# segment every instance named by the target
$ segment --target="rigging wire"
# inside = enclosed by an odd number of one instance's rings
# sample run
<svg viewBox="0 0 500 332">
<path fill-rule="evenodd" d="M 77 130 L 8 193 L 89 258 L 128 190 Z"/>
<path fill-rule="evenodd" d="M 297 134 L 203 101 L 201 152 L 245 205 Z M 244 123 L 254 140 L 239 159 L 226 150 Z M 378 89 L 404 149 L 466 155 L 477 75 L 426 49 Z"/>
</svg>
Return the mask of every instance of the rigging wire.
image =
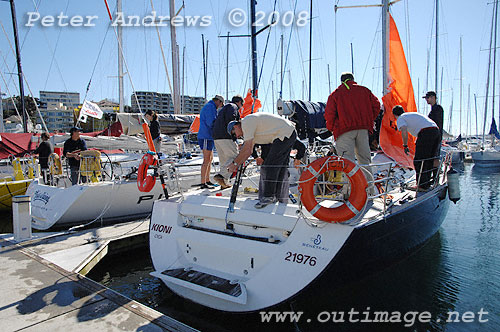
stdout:
<svg viewBox="0 0 500 332">
<path fill-rule="evenodd" d="M 55 53 L 57 49 L 62 31 L 62 26 L 60 26 L 59 29 L 56 41 L 54 48 L 54 53 L 51 59 L 47 73 L 47 75 L 44 86 L 44 90 L 46 90 L 47 85 L 52 67 L 55 57 Z M 67 0 L 66 9 L 65 7 L 64 13 L 66 13 L 68 12 L 69 4 L 69 0 Z"/>
<path fill-rule="evenodd" d="M 263 71 L 265 60 L 268 44 L 271 31 L 272 27 L 272 24 L 275 22 L 274 19 L 276 12 L 276 6 L 277 0 L 275 0 L 273 9 L 272 22 L 270 26 L 269 25 L 269 29 L 267 37 L 263 55 L 260 73 L 257 81 L 257 85 L 256 89 L 258 90 Z"/>
<path fill-rule="evenodd" d="M 290 29 L 289 39 L 288 42 L 286 54 L 285 58 L 285 62 L 283 68 L 283 72 L 286 72 L 286 66 L 288 61 L 288 57 L 291 41 L 292 34 L 293 30 L 293 24 Z M 299 1 L 295 0 L 295 3 L 293 12 L 295 13 L 296 12 L 297 2 Z M 281 81 L 280 92 L 280 97 L 282 94 L 283 87 Z"/>
<path fill-rule="evenodd" d="M 22 76 L 23 79 L 26 84 L 29 91 L 31 95 L 31 97 L 35 106 L 35 108 L 38 113 L 44 127 L 47 132 L 48 132 L 48 130 L 44 120 L 38 107 L 38 105 L 34 96 L 31 90 L 27 79 L 25 73 L 23 73 Z M 8 42 L 12 53 L 16 56 L 16 54 L 14 50 L 10 40 L 7 35 L 3 25 L 1 21 L 0 22 L 1 26 L 6 38 Z M 4 55 L 2 54 L 3 59 L 6 67 L 9 68 Z M 22 118 L 19 114 L 17 108 L 14 103 L 13 103 L 16 110 L 16 113 Z M 8 89 L 7 82 L 5 82 L 6 86 L 7 90 Z M 9 90 L 8 93 L 10 94 Z"/>
<path fill-rule="evenodd" d="M 0 71 L 0 75 L 6 87 L 7 91 L 10 96 L 10 99 L 13 105 L 16 112 L 20 119 L 22 119 L 22 118 L 19 112 L 15 102 L 12 96 L 14 95 L 10 92 L 10 91 L 4 76 L 3 75 L 2 71 Z M 2 56 L 3 58 L 3 53 Z M 4 60 L 5 62 L 5 57 Z"/>
<path fill-rule="evenodd" d="M 161 53 L 165 70 L 166 74 L 166 78 L 171 92 L 173 95 L 173 90 L 169 73 L 167 64 L 166 62 L 164 50 L 161 38 L 158 24 L 155 24 L 155 26 L 160 46 Z M 153 4 L 153 0 L 150 0 L 151 7 L 153 12 L 155 11 L 154 5 Z M 136 101 L 138 105 L 139 109 L 140 109 L 139 103 L 136 96 Z M 172 49 L 177 46 L 175 45 L 171 45 Z M 108 2 L 105 0 L 106 4 Z"/>
</svg>

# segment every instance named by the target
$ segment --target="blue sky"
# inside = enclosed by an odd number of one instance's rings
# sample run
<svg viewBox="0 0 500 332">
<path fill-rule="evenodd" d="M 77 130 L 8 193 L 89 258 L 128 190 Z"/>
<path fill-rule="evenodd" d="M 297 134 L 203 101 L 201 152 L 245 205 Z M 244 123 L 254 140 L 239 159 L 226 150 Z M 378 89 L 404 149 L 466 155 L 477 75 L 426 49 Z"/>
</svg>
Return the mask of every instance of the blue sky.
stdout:
<svg viewBox="0 0 500 332">
<path fill-rule="evenodd" d="M 96 100 L 106 98 L 117 99 L 117 47 L 114 32 L 109 28 L 109 20 L 103 0 L 76 1 L 72 0 L 16 0 L 16 5 L 22 50 L 23 68 L 32 90 L 37 97 L 40 90 L 74 91 L 80 92 L 82 100 L 94 66 L 96 67 L 87 99 Z M 445 110 L 445 130 L 449 125 L 449 114 L 453 96 L 452 133 L 458 134 L 460 125 L 460 109 L 462 109 L 462 132 L 466 131 L 467 117 L 471 113 L 473 133 L 476 127 L 473 95 L 477 94 L 479 129 L 483 124 L 487 63 L 492 7 L 489 0 L 440 0 L 440 43 L 439 72 L 443 71 L 443 88 L 440 94 L 440 102 Z M 378 0 L 313 0 L 312 101 L 325 101 L 330 93 L 327 66 L 330 66 L 331 90 L 337 87 L 341 71 L 351 71 L 351 43 L 354 51 L 354 73 L 357 81 L 371 89 L 380 98 L 382 93 L 381 76 L 380 8 L 341 9 L 335 14 L 333 5 L 379 4 Z M 249 12 L 247 0 L 222 1 L 218 0 L 185 0 L 185 7 L 180 14 L 186 16 L 211 16 L 210 25 L 205 27 L 177 27 L 177 36 L 181 57 L 185 46 L 185 69 L 184 90 L 187 95 L 203 96 L 201 33 L 209 41 L 208 76 L 208 97 L 218 93 L 226 96 L 226 41 L 218 35 L 248 33 L 248 25 L 237 28 L 228 24 L 228 12 L 237 7 Z M 309 27 L 294 27 L 290 38 L 291 27 L 280 21 L 271 31 L 259 88 L 259 96 L 263 103 L 265 111 L 272 112 L 274 102 L 277 98 L 280 84 L 280 35 L 284 34 L 285 52 L 289 48 L 283 86 L 283 99 L 307 99 Z M 398 27 L 405 48 L 419 108 L 427 114 L 428 107 L 421 98 L 426 89 L 434 89 L 434 31 L 433 26 L 434 0 L 403 0 L 392 6 L 391 11 Z M 132 81 L 136 90 L 170 91 L 167 81 L 155 27 L 124 27 L 124 50 Z M 233 37 L 230 41 L 229 62 L 229 95 L 244 94 L 250 86 L 249 71 L 249 39 Z M 64 14 L 68 16 L 98 16 L 93 27 L 43 27 L 38 22 L 31 28 L 26 27 L 29 12 L 34 12 L 34 3 L 38 4 L 41 16 Z M 17 77 L 11 75 L 16 61 L 3 30 L 0 37 L 0 70 L 9 84 L 0 79 L 1 92 L 17 94 Z M 151 0 L 135 1 L 123 0 L 124 15 L 138 15 L 142 17 L 151 13 Z M 293 10 L 296 3 L 295 12 L 309 11 L 309 1 L 278 0 L 276 10 L 282 15 Z M 1 1 L 0 6 L 0 19 L 9 39 L 13 42 L 9 3 Z M 161 27 L 160 32 L 170 75 L 170 32 L 168 27 Z M 257 11 L 263 11 L 264 22 L 268 19 L 276 0 L 258 0 Z M 459 48 L 461 35 L 463 46 L 463 79 L 462 108 L 459 99 L 460 81 Z M 264 31 L 258 37 L 259 67 L 260 73 L 268 31 Z M 152 0 L 158 15 L 169 15 L 168 1 Z M 131 85 L 127 76 L 125 82 L 125 100 L 130 105 Z M 492 111 L 489 106 L 487 124 L 488 128 Z M 429 79 L 427 75 L 428 53 L 430 57 Z M 469 84 L 471 93 L 470 113 L 468 99 Z M 180 8 L 183 2 L 176 0 L 176 9 Z M 337 61 L 335 61 L 335 39 L 337 44 Z M 110 0 L 111 11 L 115 8 L 115 2 Z M 102 44 L 102 53 L 97 57 Z"/>
</svg>

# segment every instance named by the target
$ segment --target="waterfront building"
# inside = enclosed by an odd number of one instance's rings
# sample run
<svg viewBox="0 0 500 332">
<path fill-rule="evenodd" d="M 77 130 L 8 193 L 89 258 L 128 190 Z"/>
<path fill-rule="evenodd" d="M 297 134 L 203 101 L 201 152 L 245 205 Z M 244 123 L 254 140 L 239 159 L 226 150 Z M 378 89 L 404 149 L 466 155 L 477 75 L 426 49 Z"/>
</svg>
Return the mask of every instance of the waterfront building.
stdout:
<svg viewBox="0 0 500 332">
<path fill-rule="evenodd" d="M 143 113 L 150 110 L 162 114 L 174 114 L 174 108 L 172 94 L 147 91 L 138 91 L 131 95 L 131 105 L 132 112 L 139 112 L 138 102 Z M 183 96 L 181 98 L 182 103 L 181 108 L 182 114 L 199 114 L 202 107 L 205 105 L 206 101 L 203 97 Z"/>
</svg>

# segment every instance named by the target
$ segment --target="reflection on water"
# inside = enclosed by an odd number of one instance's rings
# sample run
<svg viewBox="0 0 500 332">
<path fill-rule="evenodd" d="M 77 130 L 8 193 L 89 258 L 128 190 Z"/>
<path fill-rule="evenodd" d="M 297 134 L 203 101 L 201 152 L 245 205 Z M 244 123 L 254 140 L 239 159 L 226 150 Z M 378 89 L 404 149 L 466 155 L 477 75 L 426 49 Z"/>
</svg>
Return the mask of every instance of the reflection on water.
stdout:
<svg viewBox="0 0 500 332">
<path fill-rule="evenodd" d="M 112 258 L 92 273 L 92 277 L 108 286 L 179 320 L 204 331 L 247 331 L 266 330 L 289 331 L 472 331 L 498 331 L 500 327 L 500 261 L 499 249 L 500 170 L 479 170 L 467 164 L 460 178 L 462 199 L 455 205 L 451 204 L 447 217 L 440 231 L 422 248 L 408 259 L 362 281 L 333 292 L 323 289 L 313 290 L 308 298 L 281 307 L 276 310 L 305 312 L 298 323 L 261 323 L 260 314 L 225 314 L 196 305 L 173 294 L 159 281 L 148 274 L 152 269 L 148 251 L 138 252 L 132 258 L 129 254 L 123 261 Z M 429 312 L 432 318 L 430 322 L 421 323 L 417 322 L 405 327 L 405 321 L 398 323 L 350 323 L 318 322 L 318 318 L 323 319 L 333 312 L 344 312 L 348 321 L 347 313 L 352 310 L 359 312 L 358 318 L 363 319 L 368 311 L 368 319 L 372 319 L 375 311 L 399 312 L 403 314 L 411 312 Z M 473 322 L 447 321 L 451 311 L 462 315 L 467 312 L 466 318 L 473 316 Z M 479 323 L 478 313 L 482 310 L 489 313 L 481 317 L 488 322 Z M 414 316 L 407 315 L 407 326 Z M 457 320 L 453 313 L 452 320 Z"/>
</svg>

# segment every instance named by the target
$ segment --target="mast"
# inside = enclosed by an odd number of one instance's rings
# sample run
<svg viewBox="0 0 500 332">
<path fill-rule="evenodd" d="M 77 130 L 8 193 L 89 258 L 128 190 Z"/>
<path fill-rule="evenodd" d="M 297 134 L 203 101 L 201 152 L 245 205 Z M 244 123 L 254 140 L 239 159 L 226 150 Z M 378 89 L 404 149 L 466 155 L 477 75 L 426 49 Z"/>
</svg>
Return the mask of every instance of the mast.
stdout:
<svg viewBox="0 0 500 332">
<path fill-rule="evenodd" d="M 312 0 L 310 0 L 310 19 L 309 46 L 309 87 L 308 85 L 309 90 L 308 101 L 311 101 L 311 85 L 312 79 L 311 81 L 312 65 L 312 18 L 313 20 L 312 13 Z"/>
<path fill-rule="evenodd" d="M 272 85 L 272 98 L 273 112 L 271 113 L 275 114 L 275 110 L 274 95 L 274 80 L 271 81 Z"/>
<path fill-rule="evenodd" d="M 123 44 L 122 35 L 122 25 L 118 24 L 117 28 L 118 44 L 118 80 L 119 102 L 119 112 L 122 113 L 124 112 L 124 86 L 123 75 L 124 77 L 123 70 L 123 55 L 120 48 Z M 117 13 L 122 13 L 122 0 L 117 0 L 116 7 L 117 5 Z"/>
<path fill-rule="evenodd" d="M 281 40 L 281 63 L 280 80 L 280 89 L 279 98 L 282 99 L 283 81 L 284 74 L 283 69 L 284 71 L 283 64 L 283 52 L 284 48 L 283 41 L 283 35 L 282 33 L 280 38 Z"/>
<path fill-rule="evenodd" d="M 354 70 L 353 55 L 353 45 L 351 41 L 350 45 L 351 57 L 351 71 L 354 76 Z"/>
<path fill-rule="evenodd" d="M 175 24 L 170 24 L 171 39 L 172 57 L 172 65 L 173 75 L 172 73 L 173 81 L 173 96 L 174 110 L 174 114 L 181 114 L 180 104 L 179 81 L 179 57 L 178 46 L 176 42 L 176 33 Z M 171 19 L 174 19 L 176 15 L 175 8 L 175 0 L 169 0 L 170 8 L 170 15 Z"/>
<path fill-rule="evenodd" d="M 0 133 L 6 132 L 5 131 L 3 117 L 3 100 L 2 95 L 3 95 L 1 91 L 1 86 L 0 88 Z"/>
<path fill-rule="evenodd" d="M 182 60 L 182 78 L 181 83 L 182 81 L 181 88 L 181 109 L 184 110 L 185 108 L 185 88 L 184 90 L 185 84 L 185 54 L 186 46 L 183 47 Z"/>
<path fill-rule="evenodd" d="M 463 106 L 462 101 L 463 85 L 462 78 L 463 80 L 462 71 L 462 35 L 460 38 L 460 92 L 459 97 L 460 101 L 459 108 L 459 136 L 462 132 L 462 112 Z"/>
<path fill-rule="evenodd" d="M 206 62 L 205 47 L 204 34 L 202 34 L 202 51 L 203 63 L 202 61 L 203 67 L 204 86 L 204 97 L 206 101 L 207 99 L 207 75 Z M 208 43 L 207 45 L 207 52 L 208 50 Z"/>
<path fill-rule="evenodd" d="M 250 22 L 251 26 L 251 43 L 252 65 L 252 85 L 253 89 L 252 93 L 254 98 L 257 98 L 257 49 L 256 36 L 257 36 L 255 23 L 256 11 L 256 0 L 250 0 L 250 4 L 251 18 Z"/>
<path fill-rule="evenodd" d="M 471 107 L 470 88 L 470 83 L 468 86 L 468 102 L 467 113 L 467 117 L 466 134 L 468 134 L 470 136 L 472 132 L 471 117 Z"/>
<path fill-rule="evenodd" d="M 229 100 L 229 95 L 228 88 L 229 82 L 228 84 L 229 76 L 229 70 L 228 72 L 229 64 L 229 34 L 230 36 L 229 30 L 227 33 L 226 48 L 227 59 L 226 64 L 226 100 Z"/>
<path fill-rule="evenodd" d="M 488 63 L 487 77 L 486 86 L 485 106 L 484 111 L 483 131 L 482 138 L 482 148 L 484 148 L 485 140 L 486 119 L 487 115 L 488 103 L 488 99 L 489 87 L 490 79 L 491 61 L 491 57 L 493 40 L 493 36 L 494 34 L 493 29 L 495 26 L 497 10 L 497 9 L 496 5 L 493 11 L 490 38 L 489 52 Z M 496 4 L 498 4 L 498 1 L 496 1 Z"/>
<path fill-rule="evenodd" d="M 12 20 L 13 25 L 16 53 L 18 72 L 19 81 L 20 101 L 23 120 L 23 129 L 26 134 L 28 130 L 27 122 L 28 120 L 25 107 L 24 95 L 24 91 L 23 78 L 21 61 L 19 44 L 17 24 L 16 14 L 14 0 L 10 0 Z M 3 123 L 3 118 L 2 121 Z"/>
<path fill-rule="evenodd" d="M 327 66 L 328 78 L 329 94 L 332 92 L 331 87 L 330 71 L 330 68 L 328 63 Z"/>
<path fill-rule="evenodd" d="M 382 50 L 383 72 L 383 95 L 386 95 L 388 93 L 389 75 L 389 0 L 382 0 Z"/>
<path fill-rule="evenodd" d="M 435 85 L 436 93 L 437 95 L 438 81 L 438 46 L 439 26 L 438 22 L 439 22 L 438 18 L 439 16 L 438 12 L 439 6 L 439 0 L 436 0 L 435 4 L 436 18 L 436 25 L 435 30 L 436 28 L 435 48 Z"/>
<path fill-rule="evenodd" d="M 494 119 L 495 105 L 495 92 L 496 88 L 495 84 L 496 74 L 496 57 L 497 37 L 497 33 L 498 11 L 498 0 L 496 0 L 495 3 L 495 19 L 494 36 L 493 57 L 493 69 L 492 73 L 493 77 L 492 88 L 493 89 L 492 94 L 492 123 Z M 494 141 L 493 139 L 492 142 Z"/>
<path fill-rule="evenodd" d="M 478 125 L 477 108 L 477 98 L 475 93 L 474 95 L 475 111 L 475 117 L 476 127 L 476 131 L 475 136 L 477 136 L 478 132 Z"/>
</svg>

